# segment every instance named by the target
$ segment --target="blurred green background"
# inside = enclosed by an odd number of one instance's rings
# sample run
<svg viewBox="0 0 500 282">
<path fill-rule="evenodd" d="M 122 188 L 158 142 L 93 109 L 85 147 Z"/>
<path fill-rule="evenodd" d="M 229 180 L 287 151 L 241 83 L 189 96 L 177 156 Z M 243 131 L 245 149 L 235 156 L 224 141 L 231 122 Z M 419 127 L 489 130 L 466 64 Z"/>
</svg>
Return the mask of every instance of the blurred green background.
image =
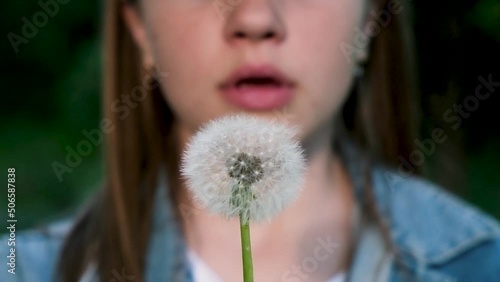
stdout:
<svg viewBox="0 0 500 282">
<path fill-rule="evenodd" d="M 3 87 L 1 107 L 0 172 L 6 184 L 8 167 L 16 167 L 16 214 L 19 228 L 29 228 L 77 210 L 82 203 L 100 184 L 103 177 L 102 146 L 98 146 L 70 173 L 64 173 L 62 183 L 57 178 L 52 167 L 54 161 L 65 163 L 67 145 L 73 148 L 85 137 L 81 131 L 97 128 L 100 118 L 100 39 L 102 6 L 99 1 L 72 1 L 60 6 L 58 12 L 49 18 L 27 42 L 19 44 L 17 52 L 11 43 L 13 33 L 21 36 L 25 18 L 33 23 L 33 16 L 42 10 L 37 1 L 23 1 L 3 0 L 0 5 L 3 12 L 1 31 L 3 38 L 0 46 L 2 74 L 0 82 Z M 500 219 L 500 172 L 499 88 L 468 117 L 458 130 L 450 129 L 450 123 L 444 123 L 442 116 L 445 111 L 474 93 L 480 75 L 486 77 L 491 73 L 494 81 L 500 81 L 500 2 L 495 0 L 474 1 L 439 1 L 432 3 L 411 1 L 415 8 L 414 21 L 420 79 L 421 104 L 423 111 L 422 138 L 429 137 L 433 128 L 442 127 L 451 139 L 437 147 L 437 152 L 427 159 L 429 166 L 428 177 Z M 1 213 L 6 219 L 7 191 L 0 193 Z"/>
</svg>

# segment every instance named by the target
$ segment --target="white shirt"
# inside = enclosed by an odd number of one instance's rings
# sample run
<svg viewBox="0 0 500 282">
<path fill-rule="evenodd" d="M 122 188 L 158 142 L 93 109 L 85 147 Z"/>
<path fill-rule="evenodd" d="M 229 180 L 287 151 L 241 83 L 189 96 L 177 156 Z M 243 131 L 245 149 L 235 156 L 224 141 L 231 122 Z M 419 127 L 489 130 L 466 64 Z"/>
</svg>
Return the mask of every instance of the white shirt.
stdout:
<svg viewBox="0 0 500 282">
<path fill-rule="evenodd" d="M 194 282 L 224 282 L 203 260 L 201 260 L 195 252 L 188 248 L 188 259 L 191 265 Z M 326 281 L 324 282 L 345 282 L 346 276 L 344 272 L 335 275 Z"/>
</svg>

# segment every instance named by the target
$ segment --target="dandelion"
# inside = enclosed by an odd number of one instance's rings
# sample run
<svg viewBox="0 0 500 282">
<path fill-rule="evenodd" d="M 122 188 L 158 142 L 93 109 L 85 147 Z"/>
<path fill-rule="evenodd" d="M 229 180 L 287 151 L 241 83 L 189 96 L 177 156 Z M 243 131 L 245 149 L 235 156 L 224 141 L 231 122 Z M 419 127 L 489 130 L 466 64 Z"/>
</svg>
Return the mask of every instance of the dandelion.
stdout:
<svg viewBox="0 0 500 282">
<path fill-rule="evenodd" d="M 210 212 L 220 214 L 227 218 L 239 217 L 241 228 L 245 281 L 252 281 L 251 258 L 249 231 L 249 222 L 269 221 L 286 207 L 291 202 L 298 197 L 302 186 L 305 163 L 302 150 L 299 144 L 294 138 L 296 130 L 276 121 L 271 121 L 266 119 L 248 115 L 230 115 L 212 121 L 203 126 L 199 132 L 191 139 L 182 157 L 181 173 L 186 180 L 188 189 L 192 192 L 194 199 Z"/>
<path fill-rule="evenodd" d="M 247 115 L 230 115 L 212 121 L 205 125 L 190 141 L 182 157 L 181 173 L 187 181 L 187 186 L 198 203 L 209 211 L 220 214 L 227 218 L 238 217 L 242 212 L 245 219 L 255 222 L 259 222 L 270 219 L 284 209 L 286 205 L 298 196 L 302 185 L 304 168 L 304 161 L 301 148 L 298 142 L 294 140 L 295 129 L 274 121 Z"/>
</svg>

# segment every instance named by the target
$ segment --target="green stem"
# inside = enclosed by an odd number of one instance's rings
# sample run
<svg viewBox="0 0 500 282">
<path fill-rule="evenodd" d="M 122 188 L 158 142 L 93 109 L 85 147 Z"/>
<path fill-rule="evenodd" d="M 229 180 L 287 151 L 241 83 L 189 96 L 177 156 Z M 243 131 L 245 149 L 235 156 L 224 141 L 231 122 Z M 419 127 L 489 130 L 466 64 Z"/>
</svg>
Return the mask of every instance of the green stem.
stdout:
<svg viewBox="0 0 500 282">
<path fill-rule="evenodd" d="M 249 220 L 243 220 L 243 216 L 240 212 L 240 222 L 241 240 L 242 250 L 243 268 L 243 272 L 244 282 L 253 282 L 253 270 L 252 257 L 251 248 L 250 233 Z"/>
</svg>

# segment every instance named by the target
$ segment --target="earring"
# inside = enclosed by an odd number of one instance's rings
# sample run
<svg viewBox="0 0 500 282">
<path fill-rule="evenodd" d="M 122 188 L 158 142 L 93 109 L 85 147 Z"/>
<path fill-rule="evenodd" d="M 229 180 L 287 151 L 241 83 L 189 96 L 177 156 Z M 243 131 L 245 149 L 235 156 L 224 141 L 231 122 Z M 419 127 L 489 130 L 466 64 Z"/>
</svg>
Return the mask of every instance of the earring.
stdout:
<svg viewBox="0 0 500 282">
<path fill-rule="evenodd" d="M 364 76 L 365 69 L 364 68 L 364 67 L 358 64 L 357 63 L 354 67 L 353 71 L 353 75 L 357 78 L 360 78 Z"/>
<path fill-rule="evenodd" d="M 142 66 L 143 67 L 142 70 L 143 79 L 145 79 L 145 83 L 146 83 L 149 85 L 153 86 L 157 84 L 156 75 L 155 70 L 156 72 L 155 66 L 152 64 L 143 63 Z"/>
<path fill-rule="evenodd" d="M 155 70 L 156 72 L 155 66 L 151 63 L 143 63 L 143 69 L 146 75 L 148 76 L 149 80 L 154 80 L 156 79 L 156 75 Z"/>
</svg>

